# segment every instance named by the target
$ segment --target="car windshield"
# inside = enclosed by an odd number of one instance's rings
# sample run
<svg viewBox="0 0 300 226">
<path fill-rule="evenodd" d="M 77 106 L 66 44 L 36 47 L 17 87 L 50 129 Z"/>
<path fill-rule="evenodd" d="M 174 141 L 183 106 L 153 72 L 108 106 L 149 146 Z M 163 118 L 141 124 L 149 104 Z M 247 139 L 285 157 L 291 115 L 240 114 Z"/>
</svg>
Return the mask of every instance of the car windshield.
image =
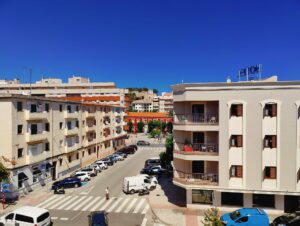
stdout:
<svg viewBox="0 0 300 226">
<path fill-rule="evenodd" d="M 233 220 L 235 220 L 241 216 L 240 212 L 239 211 L 235 211 L 231 213 L 230 214 L 230 218 Z"/>
</svg>

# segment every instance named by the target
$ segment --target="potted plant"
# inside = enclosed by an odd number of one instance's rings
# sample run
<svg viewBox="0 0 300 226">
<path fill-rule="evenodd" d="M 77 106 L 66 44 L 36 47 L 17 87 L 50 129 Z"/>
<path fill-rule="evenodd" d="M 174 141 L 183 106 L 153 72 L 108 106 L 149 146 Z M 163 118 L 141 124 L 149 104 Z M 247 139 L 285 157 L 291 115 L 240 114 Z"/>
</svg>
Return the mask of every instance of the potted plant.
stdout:
<svg viewBox="0 0 300 226">
<path fill-rule="evenodd" d="M 192 152 L 193 151 L 192 144 L 187 140 L 186 139 L 184 144 L 183 151 L 186 152 Z"/>
</svg>

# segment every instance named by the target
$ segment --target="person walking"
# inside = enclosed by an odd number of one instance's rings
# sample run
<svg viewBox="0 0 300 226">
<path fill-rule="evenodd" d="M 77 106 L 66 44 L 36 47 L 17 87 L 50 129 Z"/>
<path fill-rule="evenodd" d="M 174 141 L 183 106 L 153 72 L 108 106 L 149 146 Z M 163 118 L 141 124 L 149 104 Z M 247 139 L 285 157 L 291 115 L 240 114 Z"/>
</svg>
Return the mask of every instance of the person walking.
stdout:
<svg viewBox="0 0 300 226">
<path fill-rule="evenodd" d="M 106 200 L 109 200 L 109 190 L 108 186 L 105 190 L 106 198 Z"/>
</svg>

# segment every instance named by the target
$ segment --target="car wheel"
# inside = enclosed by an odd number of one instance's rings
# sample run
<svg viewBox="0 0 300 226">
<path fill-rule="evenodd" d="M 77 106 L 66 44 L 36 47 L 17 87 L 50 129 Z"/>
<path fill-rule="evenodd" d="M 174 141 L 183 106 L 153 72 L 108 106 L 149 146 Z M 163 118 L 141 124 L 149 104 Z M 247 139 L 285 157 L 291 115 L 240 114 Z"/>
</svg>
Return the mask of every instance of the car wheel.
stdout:
<svg viewBox="0 0 300 226">
<path fill-rule="evenodd" d="M 84 182 L 88 182 L 88 180 L 90 179 L 86 178 L 85 177 Z"/>
<path fill-rule="evenodd" d="M 136 192 L 133 190 L 134 189 L 130 190 L 130 194 L 134 194 Z"/>
<path fill-rule="evenodd" d="M 76 188 L 80 186 L 77 184 L 74 185 L 75 189 Z"/>
<path fill-rule="evenodd" d="M 0 226 L 5 226 L 4 223 L 0 223 Z"/>
</svg>

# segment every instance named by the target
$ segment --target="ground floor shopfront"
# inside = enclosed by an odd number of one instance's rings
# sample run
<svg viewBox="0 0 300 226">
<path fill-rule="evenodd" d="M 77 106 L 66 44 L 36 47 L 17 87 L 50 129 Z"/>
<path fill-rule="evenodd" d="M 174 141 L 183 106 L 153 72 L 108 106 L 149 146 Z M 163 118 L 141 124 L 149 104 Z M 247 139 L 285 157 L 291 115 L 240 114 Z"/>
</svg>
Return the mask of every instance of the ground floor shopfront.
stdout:
<svg viewBox="0 0 300 226">
<path fill-rule="evenodd" d="M 236 208 L 245 207 L 258 207 L 260 208 L 276 210 L 284 212 L 292 212 L 300 210 L 300 196 L 296 194 L 285 194 L 267 193 L 262 191 L 261 193 L 257 192 L 253 193 L 244 192 L 224 191 L 211 190 L 191 189 L 186 189 L 187 202 L 187 206 L 192 208 L 198 205 L 202 205 L 222 207 L 232 207 Z"/>
</svg>

